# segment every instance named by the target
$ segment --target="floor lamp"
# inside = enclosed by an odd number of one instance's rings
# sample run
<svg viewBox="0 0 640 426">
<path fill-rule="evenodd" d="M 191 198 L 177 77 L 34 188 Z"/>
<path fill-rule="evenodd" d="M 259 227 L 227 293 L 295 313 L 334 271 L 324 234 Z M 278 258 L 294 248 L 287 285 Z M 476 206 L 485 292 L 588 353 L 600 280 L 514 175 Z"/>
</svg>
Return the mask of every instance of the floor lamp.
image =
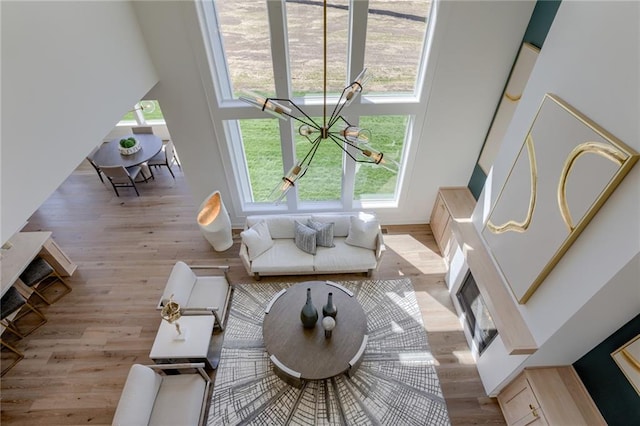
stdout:
<svg viewBox="0 0 640 426">
<path fill-rule="evenodd" d="M 225 207 L 219 191 L 215 191 L 207 197 L 200 206 L 197 217 L 198 224 L 203 235 L 216 251 L 225 251 L 231 247 L 233 243 L 232 237 L 231 222 L 227 211 Z"/>
</svg>

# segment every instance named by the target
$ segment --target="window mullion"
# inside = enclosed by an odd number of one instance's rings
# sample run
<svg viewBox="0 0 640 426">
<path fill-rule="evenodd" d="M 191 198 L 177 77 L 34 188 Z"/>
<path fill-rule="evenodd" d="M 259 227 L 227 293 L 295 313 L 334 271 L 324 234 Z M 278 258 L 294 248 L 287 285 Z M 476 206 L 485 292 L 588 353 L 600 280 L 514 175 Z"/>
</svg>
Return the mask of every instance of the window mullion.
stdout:
<svg viewBox="0 0 640 426">
<path fill-rule="evenodd" d="M 285 98 L 290 99 L 291 95 L 291 84 L 288 42 L 287 40 L 288 34 L 286 22 L 286 13 L 284 1 L 267 1 L 267 7 L 271 45 L 272 62 L 276 95 L 277 98 Z M 293 166 L 296 160 L 293 132 L 293 125 L 289 120 L 285 121 L 279 120 L 279 128 L 281 139 L 281 147 L 283 159 L 283 175 Z M 295 209 L 297 202 L 297 189 L 294 186 L 287 197 L 287 202 L 289 209 Z M 274 187 L 277 183 L 278 182 L 274 182 Z"/>
<path fill-rule="evenodd" d="M 350 0 L 349 26 L 348 55 L 346 59 L 348 62 L 348 74 L 346 84 L 351 83 L 364 68 L 366 40 L 367 31 L 368 11 L 369 0 Z"/>
<path fill-rule="evenodd" d="M 346 59 L 348 63 L 347 73 L 345 85 L 353 81 L 362 70 L 364 66 L 366 40 L 368 15 L 368 0 L 351 0 L 349 9 L 348 54 Z M 343 171 L 342 202 L 345 209 L 351 209 L 353 203 L 355 188 L 355 174 L 357 166 L 356 162 L 347 160 L 346 153 L 343 156 Z M 351 115 L 350 119 L 353 125 L 359 125 L 359 115 Z M 346 148 L 353 156 L 358 155 L 354 148 L 347 146 Z M 362 98 L 355 100 L 358 104 Z"/>
</svg>

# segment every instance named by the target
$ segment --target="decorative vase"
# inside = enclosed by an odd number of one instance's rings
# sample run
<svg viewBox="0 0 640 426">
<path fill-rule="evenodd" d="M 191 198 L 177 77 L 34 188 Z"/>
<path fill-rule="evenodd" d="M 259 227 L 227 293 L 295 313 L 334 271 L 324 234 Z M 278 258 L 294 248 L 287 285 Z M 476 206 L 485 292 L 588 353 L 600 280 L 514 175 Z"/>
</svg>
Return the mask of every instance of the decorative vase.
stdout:
<svg viewBox="0 0 640 426">
<path fill-rule="evenodd" d="M 230 218 L 222 199 L 219 191 L 215 191 L 204 200 L 200 206 L 197 217 L 197 222 L 203 235 L 216 251 L 225 251 L 232 247 L 233 243 L 232 232 L 232 226 Z"/>
<path fill-rule="evenodd" d="M 330 316 L 327 316 L 323 318 L 322 322 L 321 322 L 324 329 L 325 334 L 325 338 L 331 338 L 332 334 L 332 330 L 336 327 L 336 323 L 334 318 Z"/>
<path fill-rule="evenodd" d="M 318 313 L 312 302 L 311 297 L 311 290 L 309 287 L 307 290 L 306 302 L 301 311 L 300 318 L 303 324 L 304 328 L 310 329 L 314 328 L 316 323 L 318 319 Z"/>
<path fill-rule="evenodd" d="M 323 314 L 323 318 L 329 316 L 335 319 L 337 315 L 337 308 L 333 303 L 333 298 L 332 300 L 333 293 L 329 291 L 326 305 L 324 305 L 322 310 Z"/>
</svg>

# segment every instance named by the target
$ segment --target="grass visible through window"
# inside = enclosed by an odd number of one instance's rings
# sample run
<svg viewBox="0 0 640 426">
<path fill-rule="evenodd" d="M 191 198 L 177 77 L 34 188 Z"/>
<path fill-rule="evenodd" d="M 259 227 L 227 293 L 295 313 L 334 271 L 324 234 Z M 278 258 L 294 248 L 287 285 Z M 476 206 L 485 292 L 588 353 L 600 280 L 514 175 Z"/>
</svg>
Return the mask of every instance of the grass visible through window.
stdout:
<svg viewBox="0 0 640 426">
<path fill-rule="evenodd" d="M 262 120 L 241 120 L 240 124 L 246 158 L 254 200 L 258 202 L 266 202 L 273 188 L 280 182 L 284 172 L 282 162 L 281 146 L 277 120 L 273 119 Z M 301 200 L 336 200 L 340 198 L 341 184 L 341 161 L 343 157 L 343 151 L 330 140 L 324 140 L 306 174 L 299 183 L 298 188 Z M 372 146 L 385 154 L 386 158 L 391 158 L 399 162 L 402 151 L 408 117 L 402 116 L 362 117 L 361 124 L 371 131 Z M 358 163 L 358 170 L 356 176 L 356 199 L 373 198 L 388 198 L 394 194 L 397 175 L 377 165 Z M 310 148 L 309 141 L 299 136 L 296 140 L 297 159 L 301 160 Z"/>
</svg>

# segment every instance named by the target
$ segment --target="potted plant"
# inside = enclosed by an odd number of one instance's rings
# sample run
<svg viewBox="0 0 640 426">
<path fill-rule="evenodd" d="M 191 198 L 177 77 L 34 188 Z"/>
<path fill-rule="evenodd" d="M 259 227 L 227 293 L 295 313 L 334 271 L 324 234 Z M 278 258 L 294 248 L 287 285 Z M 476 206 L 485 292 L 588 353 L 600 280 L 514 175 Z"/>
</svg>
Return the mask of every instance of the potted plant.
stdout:
<svg viewBox="0 0 640 426">
<path fill-rule="evenodd" d="M 133 137 L 122 139 L 119 142 L 119 150 L 122 155 L 130 155 L 135 153 L 139 151 L 141 147 L 140 143 Z"/>
</svg>

